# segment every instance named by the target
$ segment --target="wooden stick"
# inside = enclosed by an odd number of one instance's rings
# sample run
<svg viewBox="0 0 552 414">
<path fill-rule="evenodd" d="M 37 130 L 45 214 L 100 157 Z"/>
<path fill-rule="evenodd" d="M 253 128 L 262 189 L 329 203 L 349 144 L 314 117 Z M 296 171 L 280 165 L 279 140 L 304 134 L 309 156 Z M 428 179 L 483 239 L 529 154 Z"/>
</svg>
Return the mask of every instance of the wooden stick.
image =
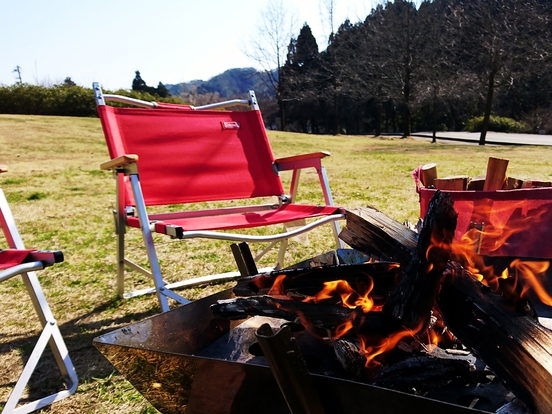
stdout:
<svg viewBox="0 0 552 414">
<path fill-rule="evenodd" d="M 487 171 L 485 183 L 484 188 L 485 191 L 493 191 L 502 189 L 504 184 L 507 179 L 506 173 L 509 161 L 510 160 L 489 157 L 487 167 Z"/>
</svg>

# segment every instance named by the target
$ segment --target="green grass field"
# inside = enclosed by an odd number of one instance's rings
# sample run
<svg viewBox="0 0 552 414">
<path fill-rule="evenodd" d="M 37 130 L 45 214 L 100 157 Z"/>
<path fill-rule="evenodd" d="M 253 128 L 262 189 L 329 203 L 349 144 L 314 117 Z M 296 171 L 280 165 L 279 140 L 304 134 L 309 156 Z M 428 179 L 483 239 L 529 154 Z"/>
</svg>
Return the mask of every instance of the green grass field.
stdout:
<svg viewBox="0 0 552 414">
<path fill-rule="evenodd" d="M 80 385 L 75 395 L 40 411 L 46 413 L 152 413 L 157 412 L 114 369 L 92 345 L 93 338 L 158 312 L 157 302 L 153 296 L 124 300 L 117 298 L 115 278 L 115 237 L 113 231 L 114 180 L 111 173 L 100 171 L 99 167 L 108 157 L 99 120 L 94 118 L 80 118 L 0 115 L 0 164 L 7 164 L 10 172 L 0 175 L 0 186 L 5 192 L 26 246 L 31 248 L 63 250 L 66 261 L 38 273 L 53 312 L 59 323 L 80 380 Z M 461 175 L 477 176 L 485 173 L 489 156 L 509 159 L 509 175 L 520 179 L 552 180 L 552 147 L 503 147 L 444 144 L 409 139 L 342 136 L 319 136 L 270 131 L 269 136 L 276 156 L 280 157 L 322 150 L 330 151 L 332 156 L 324 160 L 336 204 L 349 208 L 371 205 L 399 221 L 417 222 L 419 206 L 411 171 L 421 164 L 436 162 L 440 176 Z M 37 320 L 19 277 L 0 284 L 0 307 L 2 314 L 0 329 L 0 408 L 4 404 L 39 333 Z M 159 253 L 164 276 L 169 280 L 178 280 L 236 269 L 228 243 L 211 241 L 179 242 L 159 237 Z M 332 241 L 329 229 L 321 229 L 310 235 L 308 246 L 292 241 L 288 258 L 290 264 L 332 249 Z M 34 398 L 44 390 L 55 390 L 60 384 L 53 372 L 52 358 L 48 354 L 34 377 L 28 394 Z M 314 203 L 322 201 L 315 172 L 302 174 L 299 199 Z M 231 283 L 190 289 L 182 294 L 191 299 L 201 298 L 232 285 Z M 141 244 L 141 235 L 131 231 L 130 244 Z M 273 264 L 275 253 L 259 266 Z M 291 177 L 283 176 L 288 185 Z"/>
</svg>

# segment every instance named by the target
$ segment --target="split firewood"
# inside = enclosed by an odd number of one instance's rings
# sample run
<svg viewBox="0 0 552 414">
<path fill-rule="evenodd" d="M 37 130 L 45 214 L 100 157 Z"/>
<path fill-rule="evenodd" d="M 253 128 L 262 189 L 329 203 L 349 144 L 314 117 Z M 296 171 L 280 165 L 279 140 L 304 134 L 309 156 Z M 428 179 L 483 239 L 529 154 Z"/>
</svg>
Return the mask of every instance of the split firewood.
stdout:
<svg viewBox="0 0 552 414">
<path fill-rule="evenodd" d="M 489 157 L 487 166 L 487 170 L 485 183 L 483 189 L 486 191 L 491 191 L 498 190 L 502 189 L 507 179 L 506 173 L 509 161 L 510 160 Z"/>
<path fill-rule="evenodd" d="M 457 221 L 457 214 L 453 206 L 453 202 L 448 193 L 436 191 L 429 204 L 416 249 L 409 266 L 406 270 L 402 279 L 395 288 L 383 308 L 383 312 L 396 319 L 409 328 L 414 329 L 426 324 L 429 320 L 436 296 L 451 253 L 451 244 L 453 239 Z"/>
<path fill-rule="evenodd" d="M 483 174 L 482 176 L 478 176 L 470 178 L 467 185 L 467 190 L 470 191 L 482 191 L 484 187 L 485 183 L 485 177 Z"/>
<path fill-rule="evenodd" d="M 451 177 L 439 178 L 434 180 L 434 186 L 436 189 L 450 191 L 464 191 L 467 189 L 468 181 L 468 176 L 455 176 Z"/>
<path fill-rule="evenodd" d="M 430 187 L 434 185 L 434 181 L 437 177 L 438 176 L 436 163 L 428 163 L 430 164 L 426 164 L 421 167 L 421 178 L 422 184 L 426 187 Z"/>
<path fill-rule="evenodd" d="M 547 181 L 527 180 L 529 181 L 524 181 L 522 185 L 521 184 L 521 188 L 533 188 L 546 187 L 550 187 L 552 186 L 552 182 Z"/>
<path fill-rule="evenodd" d="M 507 180 L 507 188 L 505 189 L 511 190 L 516 189 L 523 188 L 524 182 L 523 180 L 517 179 L 512 177 L 508 177 Z"/>
<path fill-rule="evenodd" d="M 376 209 L 372 207 L 368 206 L 364 208 L 346 210 L 346 225 L 339 235 L 340 239 L 356 250 L 371 255 L 375 255 L 386 261 L 394 261 L 399 262 L 404 269 L 409 265 L 417 243 L 417 236 L 415 232 Z"/>
<path fill-rule="evenodd" d="M 445 277 L 437 299 L 437 303 L 447 326 L 465 346 L 473 350 L 506 384 L 510 390 L 537 414 L 552 414 L 552 394 L 549 390 L 549 386 L 552 382 L 552 331 L 543 327 L 533 318 L 518 311 L 501 295 L 497 295 L 477 281 L 469 272 L 458 271 L 458 267 Z"/>
</svg>

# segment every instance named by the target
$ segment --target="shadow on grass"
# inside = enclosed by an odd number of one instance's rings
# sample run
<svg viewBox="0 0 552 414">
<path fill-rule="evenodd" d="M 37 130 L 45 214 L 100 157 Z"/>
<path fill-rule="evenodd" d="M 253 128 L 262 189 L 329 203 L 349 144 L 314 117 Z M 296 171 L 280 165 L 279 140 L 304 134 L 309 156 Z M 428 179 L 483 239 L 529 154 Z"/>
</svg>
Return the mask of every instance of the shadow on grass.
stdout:
<svg viewBox="0 0 552 414">
<path fill-rule="evenodd" d="M 60 329 L 79 379 L 79 386 L 85 383 L 106 378 L 113 374 L 115 369 L 93 345 L 93 339 L 97 337 L 115 330 L 118 328 L 156 314 L 156 310 L 136 312 L 130 315 L 100 318 L 97 315 L 104 315 L 110 310 L 120 305 L 120 298 L 113 298 L 90 311 L 60 325 Z M 19 335 L 12 335 L 0 334 L 0 355 L 4 361 L 4 370 L 10 373 L 9 379 L 4 375 L 0 376 L 0 393 L 5 395 L 0 404 L 0 411 L 14 387 L 24 365 L 28 360 L 39 337 L 40 331 L 30 336 L 23 338 Z M 22 399 L 20 404 L 27 403 L 67 388 L 66 387 L 50 347 L 47 346 L 29 382 L 26 398 Z M 17 376 L 14 381 L 10 380 L 15 375 Z M 90 318 L 90 323 L 83 322 Z M 15 353 L 17 357 L 10 355 Z"/>
</svg>

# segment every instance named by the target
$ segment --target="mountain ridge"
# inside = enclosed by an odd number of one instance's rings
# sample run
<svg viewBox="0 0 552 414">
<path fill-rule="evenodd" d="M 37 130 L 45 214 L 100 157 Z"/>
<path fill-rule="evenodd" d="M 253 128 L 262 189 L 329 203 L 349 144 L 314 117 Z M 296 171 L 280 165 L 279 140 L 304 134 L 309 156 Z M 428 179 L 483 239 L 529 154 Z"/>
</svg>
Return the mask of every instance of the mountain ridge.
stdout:
<svg viewBox="0 0 552 414">
<path fill-rule="evenodd" d="M 189 100 L 191 96 L 208 95 L 217 95 L 221 98 L 226 99 L 232 98 L 246 94 L 249 90 L 253 90 L 259 95 L 273 95 L 270 91 L 267 85 L 267 75 L 253 68 L 233 68 L 227 70 L 220 74 L 213 77 L 206 81 L 198 79 L 187 82 L 183 82 L 176 84 L 166 84 L 164 85 L 172 96 L 179 96 Z"/>
</svg>

